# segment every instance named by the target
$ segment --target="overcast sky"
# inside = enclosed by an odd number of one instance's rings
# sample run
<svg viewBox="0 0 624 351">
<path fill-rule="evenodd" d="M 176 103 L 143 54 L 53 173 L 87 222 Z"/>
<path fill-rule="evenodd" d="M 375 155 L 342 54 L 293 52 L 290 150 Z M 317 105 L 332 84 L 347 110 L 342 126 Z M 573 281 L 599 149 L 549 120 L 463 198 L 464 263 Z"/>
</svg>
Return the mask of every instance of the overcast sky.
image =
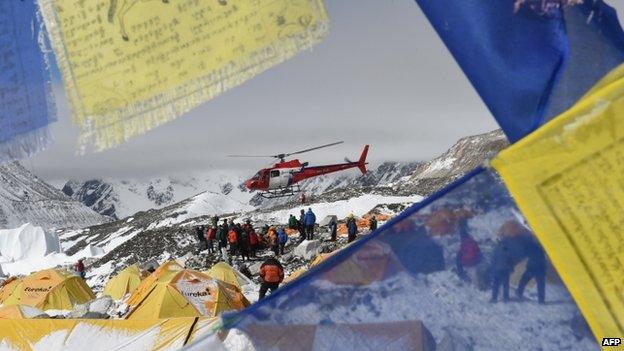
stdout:
<svg viewBox="0 0 624 351">
<path fill-rule="evenodd" d="M 311 51 L 304 52 L 292 59 L 265 72 L 181 117 L 142 136 L 136 137 L 115 149 L 100 153 L 75 156 L 77 130 L 71 123 L 65 96 L 60 88 L 56 89 L 60 120 L 51 127 L 55 143 L 50 149 L 22 163 L 44 179 L 51 180 L 81 179 L 103 177 L 147 177 L 210 168 L 226 168 L 249 169 L 250 175 L 271 161 L 259 159 L 229 159 L 228 154 L 270 154 L 292 151 L 344 139 L 345 144 L 304 155 L 301 159 L 317 163 L 341 161 L 345 156 L 356 158 L 364 144 L 371 143 L 370 160 L 376 163 L 387 160 L 424 160 L 440 154 L 461 137 L 496 129 L 496 124 L 413 0 L 325 0 L 331 24 L 330 35 Z"/>
</svg>

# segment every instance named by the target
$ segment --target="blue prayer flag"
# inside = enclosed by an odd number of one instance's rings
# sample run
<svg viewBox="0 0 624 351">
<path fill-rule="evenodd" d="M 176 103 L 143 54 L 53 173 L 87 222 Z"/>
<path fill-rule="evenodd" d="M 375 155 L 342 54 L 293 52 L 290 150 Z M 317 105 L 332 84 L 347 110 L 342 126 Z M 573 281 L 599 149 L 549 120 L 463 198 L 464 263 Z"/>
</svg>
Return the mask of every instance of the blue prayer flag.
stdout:
<svg viewBox="0 0 624 351">
<path fill-rule="evenodd" d="M 586 1 L 580 5 L 563 8 L 565 1 L 559 0 L 416 0 L 419 5 L 490 110 L 512 143 L 530 133 L 546 121 L 566 110 L 601 78 L 622 62 L 624 50 L 623 35 L 615 11 L 600 0 Z"/>
<path fill-rule="evenodd" d="M 42 23 L 37 16 L 37 7 L 34 0 L 2 0 L 0 4 L 0 163 L 28 156 L 44 148 L 48 141 L 47 125 L 54 120 L 54 101 L 52 97 L 46 59 L 40 47 L 43 37 Z"/>
</svg>

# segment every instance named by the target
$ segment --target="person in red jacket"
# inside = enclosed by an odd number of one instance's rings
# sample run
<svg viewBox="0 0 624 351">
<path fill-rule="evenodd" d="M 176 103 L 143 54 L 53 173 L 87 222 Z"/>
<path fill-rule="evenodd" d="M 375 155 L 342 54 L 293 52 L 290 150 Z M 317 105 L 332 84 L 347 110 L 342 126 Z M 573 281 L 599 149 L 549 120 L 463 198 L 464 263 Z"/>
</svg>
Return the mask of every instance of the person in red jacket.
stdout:
<svg viewBox="0 0 624 351">
<path fill-rule="evenodd" d="M 233 226 L 231 226 L 228 232 L 227 237 L 228 242 L 230 250 L 230 256 L 235 257 L 238 255 L 238 235 L 236 232 L 236 228 Z"/>
<path fill-rule="evenodd" d="M 458 224 L 459 233 L 461 242 L 459 250 L 457 254 L 456 261 L 458 275 L 464 280 L 469 281 L 474 281 L 476 277 L 470 277 L 476 275 L 472 268 L 474 268 L 481 262 L 483 257 L 478 243 L 468 232 L 467 220 L 463 219 Z M 470 274 L 466 271 L 470 271 Z"/>
<path fill-rule="evenodd" d="M 213 226 L 209 226 L 206 233 L 206 237 L 208 249 L 208 252 L 211 253 L 215 252 L 214 246 L 213 244 L 216 237 L 216 230 Z"/>
<path fill-rule="evenodd" d="M 256 257 L 256 253 L 259 247 L 260 241 L 258 235 L 252 226 L 251 228 L 250 226 L 249 233 L 249 240 L 251 251 L 251 255 L 252 257 Z"/>
<path fill-rule="evenodd" d="M 259 276 L 260 274 L 261 285 L 259 293 L 259 299 L 263 299 L 268 291 L 272 293 L 277 289 L 284 278 L 284 272 L 283 267 L 277 259 L 273 257 L 269 257 L 261 266 Z"/>
<path fill-rule="evenodd" d="M 86 273 L 85 268 L 82 257 L 81 259 L 80 259 L 76 262 L 74 266 L 74 271 L 84 280 L 86 277 Z"/>
</svg>

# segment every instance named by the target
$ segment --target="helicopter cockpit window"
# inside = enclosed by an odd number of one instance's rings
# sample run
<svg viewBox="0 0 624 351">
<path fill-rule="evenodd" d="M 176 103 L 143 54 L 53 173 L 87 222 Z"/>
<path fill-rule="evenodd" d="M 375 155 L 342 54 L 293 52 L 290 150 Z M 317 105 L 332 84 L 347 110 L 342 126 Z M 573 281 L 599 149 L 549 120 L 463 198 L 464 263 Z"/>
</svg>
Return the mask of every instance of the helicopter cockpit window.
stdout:
<svg viewBox="0 0 624 351">
<path fill-rule="evenodd" d="M 280 175 L 279 170 L 275 170 L 271 171 L 271 177 L 278 177 Z"/>
<path fill-rule="evenodd" d="M 256 173 L 252 178 L 253 180 L 257 180 L 260 179 L 260 172 Z"/>
</svg>

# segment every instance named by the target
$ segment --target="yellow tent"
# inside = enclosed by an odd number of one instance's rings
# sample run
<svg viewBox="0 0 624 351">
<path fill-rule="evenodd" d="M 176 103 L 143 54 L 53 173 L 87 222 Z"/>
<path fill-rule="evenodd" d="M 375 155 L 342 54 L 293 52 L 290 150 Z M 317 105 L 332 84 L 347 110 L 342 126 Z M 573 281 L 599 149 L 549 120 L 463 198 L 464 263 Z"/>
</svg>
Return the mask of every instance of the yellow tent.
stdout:
<svg viewBox="0 0 624 351">
<path fill-rule="evenodd" d="M 135 291 L 141 283 L 141 273 L 138 266 L 135 264 L 126 268 L 109 280 L 104 289 L 103 294 L 111 297 L 116 300 L 119 300 L 127 294 Z"/>
<path fill-rule="evenodd" d="M 302 275 L 306 272 L 307 272 L 307 268 L 306 267 L 302 267 L 292 273 L 287 277 L 284 279 L 284 283 L 288 283 L 296 279 Z"/>
<path fill-rule="evenodd" d="M 10 305 L 6 306 L 0 307 L 0 319 L 27 319 L 35 317 L 40 315 L 44 315 L 46 313 L 34 307 L 23 305 Z"/>
<path fill-rule="evenodd" d="M 126 319 L 140 320 L 177 317 L 196 317 L 203 316 L 214 317 L 226 310 L 241 309 L 251 304 L 235 286 L 216 280 L 201 272 L 183 269 L 179 264 L 169 261 L 160 267 L 142 282 L 132 295 L 128 298 L 127 303 L 131 309 Z"/>
<path fill-rule="evenodd" d="M 33 351 L 37 350 L 54 351 L 79 350 L 154 351 L 178 350 L 189 344 L 210 334 L 219 326 L 219 318 L 179 318 L 152 320 L 110 320 L 88 319 L 0 319 L 0 349 L 7 350 Z"/>
<path fill-rule="evenodd" d="M 208 271 L 204 272 L 206 274 L 211 277 L 222 281 L 235 286 L 241 289 L 241 286 L 249 284 L 250 280 L 241 273 L 236 270 L 228 264 L 224 262 L 219 262 L 211 267 Z"/>
<path fill-rule="evenodd" d="M 5 300 L 10 297 L 18 286 L 20 286 L 22 279 L 14 277 L 9 278 L 3 282 L 0 288 L 0 303 L 4 303 Z"/>
<path fill-rule="evenodd" d="M 333 254 L 333 252 L 331 253 L 322 253 L 317 255 L 314 260 L 312 260 L 310 264 L 310 268 L 315 266 L 319 264 L 329 257 Z"/>
<path fill-rule="evenodd" d="M 37 272 L 25 277 L 22 281 L 4 301 L 4 305 L 16 305 L 21 304 L 45 310 L 51 309 L 64 310 L 71 310 L 75 304 L 81 304 L 93 300 L 95 296 L 92 291 L 82 279 L 75 275 L 66 271 L 51 269 Z"/>
</svg>

